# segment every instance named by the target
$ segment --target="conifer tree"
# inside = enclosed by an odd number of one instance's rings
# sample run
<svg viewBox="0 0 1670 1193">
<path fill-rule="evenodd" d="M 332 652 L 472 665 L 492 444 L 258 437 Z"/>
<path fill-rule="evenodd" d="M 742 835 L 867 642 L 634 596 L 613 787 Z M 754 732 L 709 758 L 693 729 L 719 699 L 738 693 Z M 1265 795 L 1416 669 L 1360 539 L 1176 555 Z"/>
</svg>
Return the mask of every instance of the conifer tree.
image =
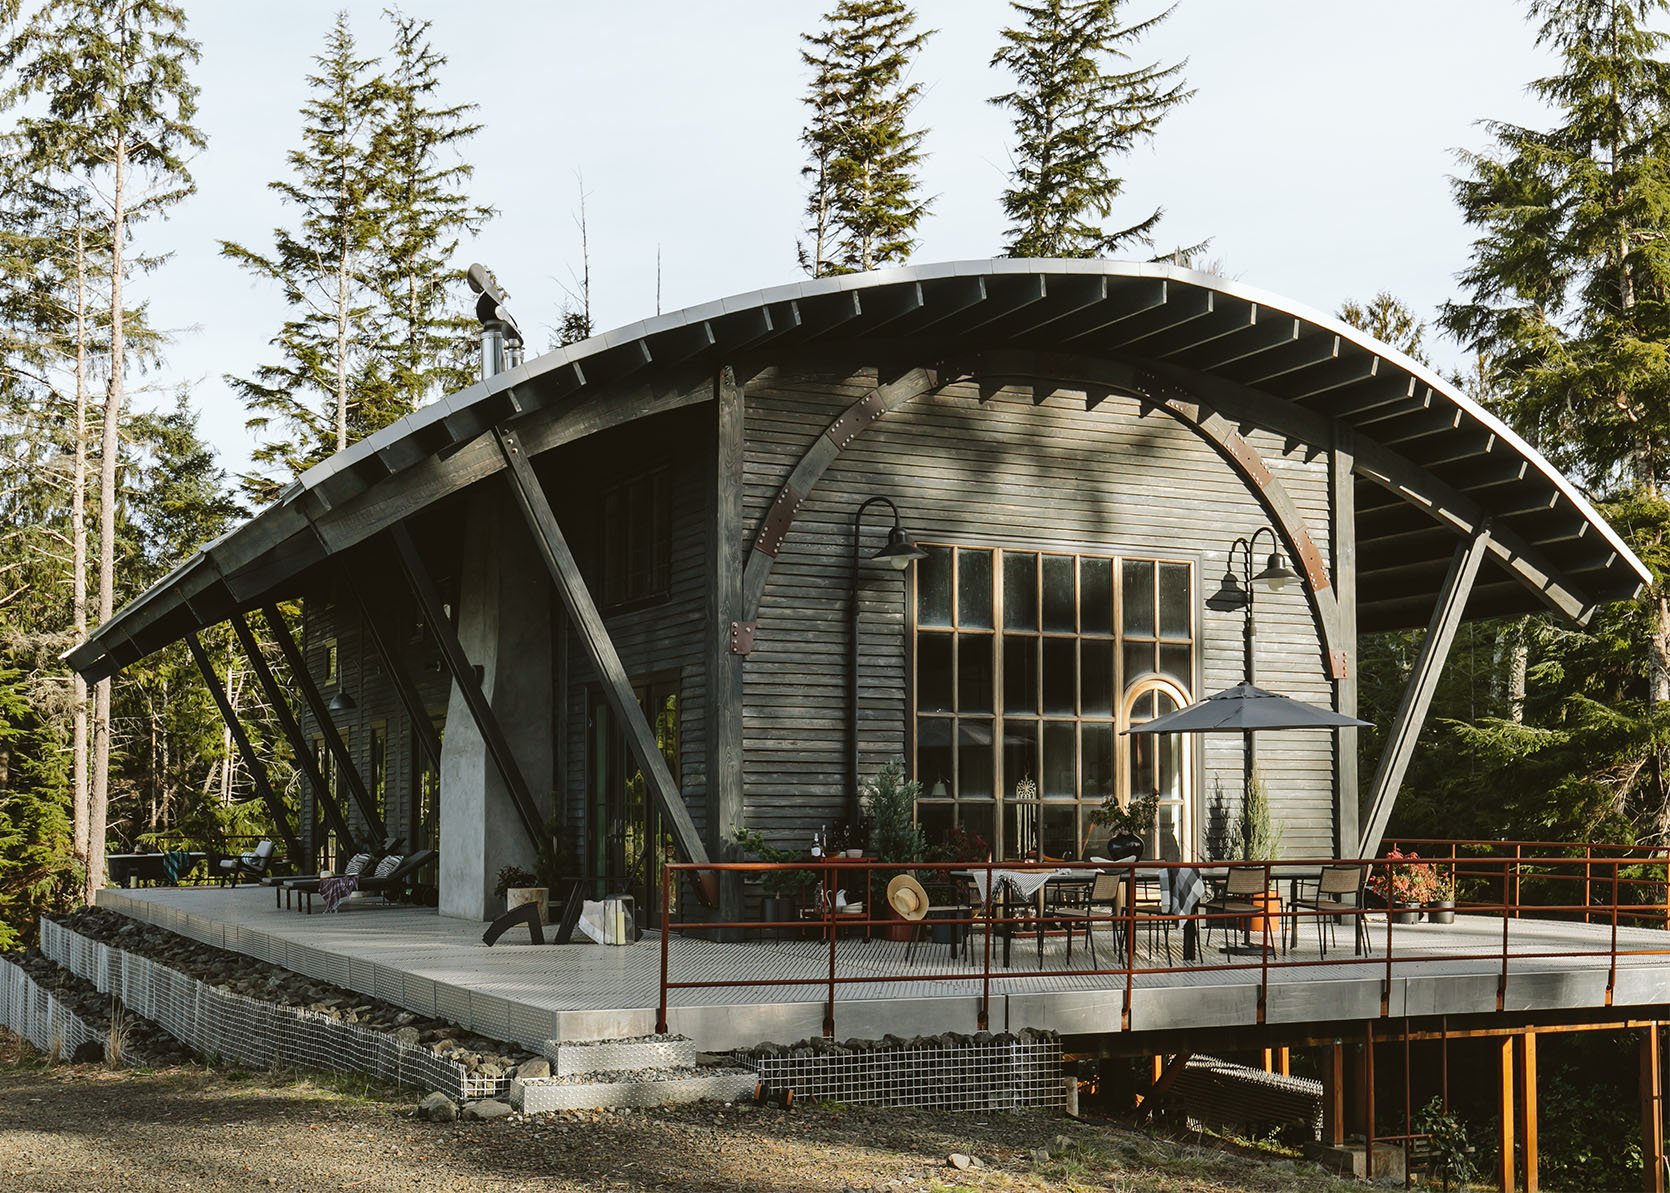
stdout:
<svg viewBox="0 0 1670 1193">
<path fill-rule="evenodd" d="M 1530 6 L 1539 45 L 1556 56 L 1557 72 L 1532 83 L 1530 90 L 1554 110 L 1554 126 L 1542 130 L 1494 121 L 1489 150 L 1461 155 L 1465 172 L 1453 186 L 1463 214 L 1478 233 L 1462 282 L 1470 296 L 1444 309 L 1446 329 L 1490 359 L 1503 415 L 1557 463 L 1597 490 L 1612 491 L 1630 508 L 1635 544 L 1644 558 L 1663 555 L 1664 489 L 1670 469 L 1670 149 L 1670 66 L 1663 59 L 1666 36 L 1655 28 L 1670 9 L 1664 0 L 1535 0 Z M 1655 704 L 1670 702 L 1670 592 L 1661 576 L 1653 584 L 1646 607 L 1648 688 Z"/>
<path fill-rule="evenodd" d="M 811 159 L 802 172 L 811 183 L 807 206 L 809 244 L 798 247 L 802 266 L 813 276 L 869 270 L 907 261 L 916 244 L 916 228 L 929 210 L 917 176 L 925 130 L 911 128 L 909 120 L 923 86 L 909 80 L 911 63 L 934 31 L 916 29 L 916 14 L 905 0 L 838 0 L 818 33 L 803 35 L 802 61 L 814 71 L 805 100 L 812 113 L 801 135 Z"/>
<path fill-rule="evenodd" d="M 456 254 L 461 234 L 478 232 L 494 212 L 490 207 L 472 202 L 465 189 L 475 170 L 460 152 L 481 126 L 471 118 L 475 105 L 445 103 L 440 97 L 440 73 L 447 60 L 429 41 L 430 23 L 390 11 L 396 34 L 384 83 L 385 98 L 370 154 L 377 165 L 378 184 L 373 196 L 378 245 L 375 283 L 386 320 L 383 370 L 390 390 L 387 409 L 359 410 L 358 428 L 361 435 L 409 412 L 428 399 L 471 383 L 475 323 L 461 295 L 464 274 Z"/>
<path fill-rule="evenodd" d="M 1011 257 L 1087 257 L 1114 254 L 1134 245 L 1151 246 L 1162 208 L 1123 229 L 1110 231 L 1104 226 L 1124 188 L 1126 180 L 1113 174 L 1113 160 L 1154 137 L 1164 116 L 1193 95 L 1181 79 L 1186 62 L 1119 68 L 1131 60 L 1131 48 L 1172 14 L 1173 8 L 1129 25 L 1121 23 L 1121 0 L 1012 0 L 1020 23 L 1005 30 L 991 65 L 1005 67 L 1014 78 L 1014 89 L 989 101 L 1009 111 L 1015 139 L 1008 187 L 1001 196 L 1009 226 L 1004 252 Z"/>
<path fill-rule="evenodd" d="M 21 156 L 47 183 L 79 182 L 100 201 L 99 217 L 109 249 L 108 331 L 109 355 L 99 448 L 97 617 L 101 623 L 113 615 L 117 582 L 117 487 L 130 341 L 125 286 L 130 272 L 149 263 L 128 250 L 135 224 L 163 213 L 194 188 L 184 155 L 205 143 L 195 124 L 197 89 L 188 75 L 200 52 L 187 35 L 184 9 L 166 0 L 47 0 L 25 17 L 19 0 L 5 0 L 3 15 L 9 34 L 0 51 L 0 66 L 12 73 L 3 100 L 17 111 L 16 136 Z M 112 743 L 111 684 L 108 678 L 95 686 L 87 842 L 86 898 L 101 885 Z"/>
<path fill-rule="evenodd" d="M 1425 321 L 1416 316 L 1404 302 L 1388 291 L 1381 290 L 1364 305 L 1350 299 L 1343 303 L 1338 313 L 1341 320 L 1363 331 L 1421 364 L 1430 366 L 1431 362 L 1425 350 L 1424 341 L 1428 329 Z"/>
<path fill-rule="evenodd" d="M 311 95 L 302 108 L 302 145 L 288 154 L 291 176 L 268 185 L 299 213 L 295 227 L 274 229 L 272 252 L 264 255 L 237 243 L 222 241 L 221 252 L 254 275 L 278 284 L 292 313 L 272 341 L 282 361 L 260 366 L 251 378 L 227 377 L 252 412 L 246 424 L 261 440 L 252 457 L 275 474 L 248 482 L 255 496 L 268 497 L 298 472 L 348 445 L 370 364 L 378 346 L 376 270 L 372 258 L 379 243 L 378 222 L 382 164 L 375 152 L 389 94 L 374 58 L 360 57 L 346 14 L 340 12 L 308 79 Z"/>
</svg>

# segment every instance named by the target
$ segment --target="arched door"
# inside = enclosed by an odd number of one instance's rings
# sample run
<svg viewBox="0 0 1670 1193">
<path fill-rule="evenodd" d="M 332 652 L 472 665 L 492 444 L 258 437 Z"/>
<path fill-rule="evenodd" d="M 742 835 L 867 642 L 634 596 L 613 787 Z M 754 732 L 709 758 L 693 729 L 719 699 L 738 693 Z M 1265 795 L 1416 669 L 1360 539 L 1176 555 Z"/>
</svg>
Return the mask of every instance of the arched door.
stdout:
<svg viewBox="0 0 1670 1193">
<path fill-rule="evenodd" d="M 1192 814 L 1192 757 L 1185 734 L 1141 734 L 1122 736 L 1125 756 L 1120 794 L 1124 803 L 1151 794 L 1158 798 L 1159 805 L 1155 828 L 1148 835 L 1145 857 L 1170 861 L 1191 860 L 1194 852 Z M 1133 727 L 1184 707 L 1190 702 L 1186 692 L 1174 682 L 1155 675 L 1138 680 L 1128 691 L 1121 710 L 1122 729 Z"/>
</svg>

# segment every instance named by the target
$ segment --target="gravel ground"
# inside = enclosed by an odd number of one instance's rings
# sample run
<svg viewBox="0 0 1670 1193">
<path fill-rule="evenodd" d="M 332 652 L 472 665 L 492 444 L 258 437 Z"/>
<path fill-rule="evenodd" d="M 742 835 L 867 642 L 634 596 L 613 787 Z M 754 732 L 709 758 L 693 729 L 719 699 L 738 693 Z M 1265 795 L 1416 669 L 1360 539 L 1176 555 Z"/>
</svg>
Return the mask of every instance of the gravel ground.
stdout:
<svg viewBox="0 0 1670 1193">
<path fill-rule="evenodd" d="M 377 1087 L 191 1068 L 120 1072 L 97 1066 L 46 1066 L 9 1038 L 0 1042 L 0 1187 L 8 1193 L 361 1189 L 430 1191 L 723 1189 L 755 1193 L 899 1189 L 907 1191 L 1089 1189 L 1196 1191 L 1235 1189 L 1336 1193 L 1347 1188 L 1308 1165 L 1260 1160 L 1043 1113 L 976 1116 L 817 1106 L 792 1111 L 711 1105 L 646 1112 L 596 1112 L 443 1124 L 417 1121 L 410 1097 Z M 952 1152 L 978 1157 L 987 1167 L 961 1171 L 947 1163 Z"/>
</svg>

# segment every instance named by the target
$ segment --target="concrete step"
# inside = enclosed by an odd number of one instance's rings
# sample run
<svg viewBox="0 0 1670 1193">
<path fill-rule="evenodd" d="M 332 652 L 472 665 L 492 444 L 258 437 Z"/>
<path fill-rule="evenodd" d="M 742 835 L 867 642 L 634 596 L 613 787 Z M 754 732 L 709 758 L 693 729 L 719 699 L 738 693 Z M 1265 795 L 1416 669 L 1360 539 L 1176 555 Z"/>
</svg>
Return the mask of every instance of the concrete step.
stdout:
<svg viewBox="0 0 1670 1193">
<path fill-rule="evenodd" d="M 541 1050 L 551 1065 L 553 1076 L 560 1078 L 594 1074 L 624 1073 L 640 1070 L 691 1070 L 696 1067 L 698 1055 L 693 1041 L 681 1036 L 669 1035 L 626 1040 L 568 1041 L 546 1040 Z"/>
<path fill-rule="evenodd" d="M 642 1071 L 610 1080 L 580 1078 L 558 1079 L 513 1080 L 509 1096 L 512 1105 L 525 1114 L 584 1109 L 648 1108 L 710 1100 L 731 1102 L 753 1094 L 757 1078 L 753 1070 L 727 1065 Z"/>
</svg>

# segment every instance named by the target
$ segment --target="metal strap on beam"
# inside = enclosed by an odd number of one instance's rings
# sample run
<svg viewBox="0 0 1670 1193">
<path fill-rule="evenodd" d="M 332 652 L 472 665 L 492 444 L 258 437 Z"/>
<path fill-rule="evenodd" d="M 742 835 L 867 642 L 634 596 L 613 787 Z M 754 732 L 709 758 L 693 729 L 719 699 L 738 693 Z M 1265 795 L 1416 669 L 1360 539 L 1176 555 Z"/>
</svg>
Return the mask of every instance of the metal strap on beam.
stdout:
<svg viewBox="0 0 1670 1193">
<path fill-rule="evenodd" d="M 391 639 L 365 596 L 365 588 L 359 573 L 367 570 L 364 563 L 338 561 L 339 574 L 359 613 L 362 624 L 370 635 L 387 674 L 411 721 L 413 734 L 419 745 L 438 773 L 441 762 L 441 742 L 414 680 L 397 643 Z"/>
<path fill-rule="evenodd" d="M 1389 818 L 1482 562 L 1490 550 L 1491 531 L 1487 522 L 1456 550 L 1391 726 L 1370 788 L 1368 812 L 1364 822 L 1358 857 L 1376 857 Z"/>
<path fill-rule="evenodd" d="M 264 765 L 255 751 L 241 722 L 238 718 L 196 632 L 192 632 L 186 638 L 187 646 L 195 661 L 261 798 L 268 809 L 276 830 L 283 839 L 292 863 L 299 865 L 303 852 L 278 794 L 272 786 Z"/>
<path fill-rule="evenodd" d="M 237 639 L 293 753 L 296 763 L 328 824 L 329 830 L 336 834 L 344 847 L 351 847 L 354 839 L 344 811 L 337 803 L 300 726 L 288 704 L 286 696 L 276 681 L 242 613 L 236 613 L 229 621 Z"/>
<path fill-rule="evenodd" d="M 276 604 L 263 607 L 262 612 L 292 673 L 292 677 L 312 713 L 327 747 L 336 764 L 336 772 L 347 784 L 351 797 L 363 816 L 374 838 L 381 838 L 386 829 L 382 816 L 364 783 L 354 762 L 307 667 L 305 659 Z"/>
<path fill-rule="evenodd" d="M 514 430 L 498 427 L 493 432 L 506 464 L 511 490 L 597 676 L 601 680 L 604 696 L 624 735 L 629 751 L 646 779 L 649 790 L 685 858 L 700 865 L 710 859 L 636 695 L 547 498 Z"/>
<path fill-rule="evenodd" d="M 473 667 L 465 653 L 422 558 L 404 524 L 396 524 L 390 531 L 402 568 L 454 682 L 465 701 L 490 758 L 507 789 L 531 843 L 538 849 L 543 843 L 543 820 L 525 779 Z"/>
</svg>

